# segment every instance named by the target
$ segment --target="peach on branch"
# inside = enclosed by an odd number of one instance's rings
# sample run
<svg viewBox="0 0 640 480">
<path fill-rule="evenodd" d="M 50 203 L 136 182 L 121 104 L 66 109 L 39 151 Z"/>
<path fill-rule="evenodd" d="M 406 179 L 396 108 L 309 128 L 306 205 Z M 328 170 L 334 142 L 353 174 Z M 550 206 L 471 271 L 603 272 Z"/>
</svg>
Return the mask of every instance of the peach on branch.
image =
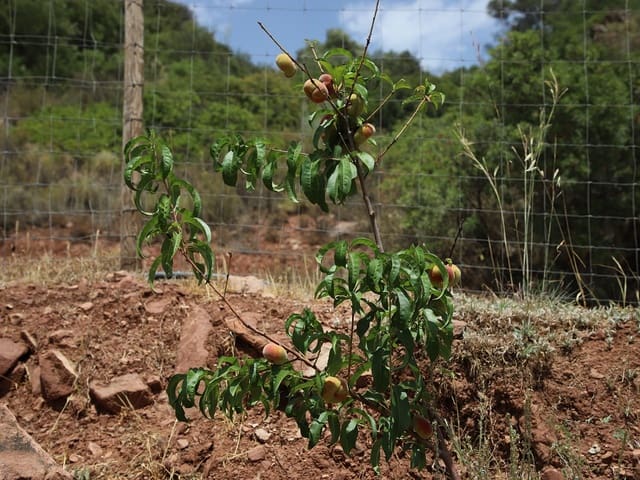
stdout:
<svg viewBox="0 0 640 480">
<path fill-rule="evenodd" d="M 352 117 L 357 117 L 363 113 L 364 109 L 364 101 L 357 93 L 352 93 L 349 97 L 347 101 L 347 105 L 346 110 L 348 115 Z"/>
<path fill-rule="evenodd" d="M 334 83 L 332 75 L 331 75 L 327 73 L 323 73 L 317 78 L 327 87 L 328 93 L 328 95 L 333 98 L 337 97 L 336 96 L 336 92 Z"/>
<path fill-rule="evenodd" d="M 268 360 L 271 363 L 278 365 L 280 365 L 288 361 L 288 356 L 286 350 L 280 345 L 273 343 L 267 343 L 263 348 L 262 353 L 264 358 Z"/>
<path fill-rule="evenodd" d="M 323 400 L 328 403 L 339 403 L 345 400 L 349 394 L 348 385 L 344 379 L 333 376 L 328 376 L 324 381 L 323 387 L 321 393 Z"/>
<path fill-rule="evenodd" d="M 318 79 L 309 79 L 305 81 L 303 86 L 303 90 L 307 97 L 315 103 L 322 103 L 328 98 L 329 94 L 328 90 L 325 84 Z"/>
<path fill-rule="evenodd" d="M 365 123 L 357 129 L 354 135 L 354 141 L 356 145 L 360 145 L 375 134 L 376 130 L 374 126 L 370 123 Z"/>
<path fill-rule="evenodd" d="M 433 433 L 433 428 L 430 421 L 424 417 L 417 415 L 413 415 L 413 429 L 417 436 L 423 439 L 428 439 Z"/>
<path fill-rule="evenodd" d="M 276 63 L 279 69 L 283 72 L 285 76 L 289 78 L 295 75 L 296 71 L 297 71 L 297 67 L 295 63 L 289 55 L 284 53 L 280 53 L 276 58 Z"/>
<path fill-rule="evenodd" d="M 447 259 L 447 263 L 445 265 L 445 269 L 447 273 L 448 278 L 449 286 L 455 286 L 459 284 L 461 279 L 461 273 L 460 269 L 456 265 L 452 263 L 450 259 Z M 429 272 L 429 276 L 432 284 L 438 288 L 442 288 L 443 284 L 443 279 L 441 270 L 435 264 Z"/>
</svg>

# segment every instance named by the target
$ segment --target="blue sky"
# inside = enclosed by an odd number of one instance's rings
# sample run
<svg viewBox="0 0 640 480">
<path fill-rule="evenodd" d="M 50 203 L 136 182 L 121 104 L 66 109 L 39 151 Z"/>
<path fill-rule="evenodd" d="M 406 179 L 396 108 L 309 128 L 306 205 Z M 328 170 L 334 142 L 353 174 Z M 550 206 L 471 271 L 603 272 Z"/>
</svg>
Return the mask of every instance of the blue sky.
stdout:
<svg viewBox="0 0 640 480">
<path fill-rule="evenodd" d="M 259 27 L 257 21 L 262 22 L 282 45 L 293 53 L 305 45 L 305 39 L 324 40 L 328 28 L 339 28 L 347 32 L 353 39 L 363 43 L 369 30 L 375 0 L 175 0 L 190 7 L 199 23 L 214 32 L 216 40 L 229 45 L 233 50 L 247 54 L 257 64 L 270 64 L 279 50 Z M 475 63 L 486 57 L 485 46 L 494 42 L 501 26 L 486 13 L 487 0 L 381 0 L 371 48 L 398 51 L 409 50 L 419 59 L 423 68 L 436 73 Z"/>
</svg>

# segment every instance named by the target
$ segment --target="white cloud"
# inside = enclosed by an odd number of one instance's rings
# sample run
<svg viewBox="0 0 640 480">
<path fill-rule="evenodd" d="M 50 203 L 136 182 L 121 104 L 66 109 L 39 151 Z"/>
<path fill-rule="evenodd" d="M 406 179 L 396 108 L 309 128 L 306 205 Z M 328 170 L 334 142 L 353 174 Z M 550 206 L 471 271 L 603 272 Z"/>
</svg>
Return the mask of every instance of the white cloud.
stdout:
<svg viewBox="0 0 640 480">
<path fill-rule="evenodd" d="M 383 0 L 378 13 L 372 39 L 372 47 L 385 50 L 402 51 L 408 50 L 419 59 L 423 68 L 435 72 L 477 63 L 479 55 L 486 43 L 490 42 L 498 29 L 498 21 L 490 17 L 486 12 L 486 0 L 410 0 L 387 2 Z M 364 41 L 369 30 L 373 12 L 372 1 L 348 3 L 339 13 L 341 27 L 356 39 Z"/>
</svg>

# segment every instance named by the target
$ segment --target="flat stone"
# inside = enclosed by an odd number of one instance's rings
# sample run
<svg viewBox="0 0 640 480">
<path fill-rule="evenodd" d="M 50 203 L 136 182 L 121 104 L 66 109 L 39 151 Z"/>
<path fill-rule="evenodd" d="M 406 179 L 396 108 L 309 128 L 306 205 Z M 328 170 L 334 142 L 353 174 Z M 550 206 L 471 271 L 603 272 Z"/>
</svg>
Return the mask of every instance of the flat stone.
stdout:
<svg viewBox="0 0 640 480">
<path fill-rule="evenodd" d="M 176 373 L 185 373 L 191 368 L 206 367 L 210 354 L 207 348 L 209 344 L 208 338 L 213 329 L 209 313 L 202 307 L 196 306 L 187 316 L 182 326 L 180 338 L 176 356 Z"/>
<path fill-rule="evenodd" d="M 144 305 L 145 310 L 148 314 L 155 315 L 159 315 L 166 311 L 173 301 L 175 297 L 168 297 L 163 298 L 151 300 Z"/>
<path fill-rule="evenodd" d="M 98 444 L 94 442 L 88 442 L 87 447 L 87 448 L 93 457 L 99 458 L 103 456 L 103 451 L 102 447 Z"/>
<path fill-rule="evenodd" d="M 254 434 L 257 440 L 261 443 L 266 443 L 269 439 L 271 437 L 271 433 L 262 428 L 257 428 L 254 432 Z"/>
<path fill-rule="evenodd" d="M 149 388 L 140 375 L 136 374 L 127 374 L 122 376 L 114 378 L 108 385 L 103 385 L 97 382 L 92 382 L 89 387 L 91 399 L 99 412 L 117 414 L 123 408 L 128 408 L 139 409 L 153 403 L 153 396 Z"/>
<path fill-rule="evenodd" d="M 21 428 L 12 412 L 4 405 L 0 405 L 0 454 L 0 478 L 4 480 L 72 480 L 73 476 L 58 466 L 51 456 L 38 444 L 34 440 L 25 430 Z"/>
<path fill-rule="evenodd" d="M 7 338 L 0 338 L 0 376 L 6 376 L 16 365 L 20 359 L 22 357 L 28 353 L 28 347 L 24 344 L 15 342 Z"/>
<path fill-rule="evenodd" d="M 247 452 L 247 456 L 250 462 L 257 462 L 263 460 L 266 456 L 266 450 L 264 446 L 260 445 L 257 446 L 252 448 Z"/>
<path fill-rule="evenodd" d="M 564 476 L 561 472 L 554 468 L 547 468 L 542 472 L 541 479 L 542 480 L 565 480 Z"/>
<path fill-rule="evenodd" d="M 73 393 L 78 375 L 72 362 L 66 356 L 56 349 L 51 349 L 39 354 L 40 380 L 43 399 L 49 402 L 55 402 L 64 399 Z"/>
</svg>

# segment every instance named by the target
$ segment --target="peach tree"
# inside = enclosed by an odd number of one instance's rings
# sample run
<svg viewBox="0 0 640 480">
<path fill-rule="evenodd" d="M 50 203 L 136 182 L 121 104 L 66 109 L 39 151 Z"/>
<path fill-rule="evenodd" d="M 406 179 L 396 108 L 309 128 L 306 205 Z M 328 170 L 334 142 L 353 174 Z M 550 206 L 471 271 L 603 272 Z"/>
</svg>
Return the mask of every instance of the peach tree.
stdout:
<svg viewBox="0 0 640 480">
<path fill-rule="evenodd" d="M 218 411 L 230 418 L 255 406 L 262 406 L 266 415 L 278 409 L 294 420 L 311 448 L 327 435 L 329 443 L 340 444 L 347 454 L 354 448 L 359 434 L 367 435 L 372 468 L 378 472 L 382 453 L 387 460 L 398 448 L 409 453 L 412 467 L 424 468 L 429 450 L 442 457 L 451 478 L 458 477 L 445 441 L 446 431 L 433 402 L 434 388 L 431 372 L 438 359 L 448 359 L 451 353 L 453 304 L 449 287 L 459 281 L 460 271 L 421 245 L 386 253 L 367 188 L 367 181 L 387 152 L 410 125 L 414 118 L 430 104 L 438 106 L 445 98 L 428 80 L 414 89 L 404 102 L 416 108 L 384 148 L 375 149 L 375 129 L 370 119 L 401 90 L 410 88 L 404 80 L 392 81 L 365 52 L 357 56 L 339 47 L 314 56 L 321 74 L 316 77 L 278 44 L 283 52 L 275 60 L 287 79 L 300 76 L 301 91 L 316 108 L 307 120 L 313 129 L 312 150 L 306 153 L 298 141 L 281 150 L 261 140 L 230 136 L 219 139 L 210 148 L 213 169 L 221 173 L 224 183 L 233 187 L 242 177 L 248 189 L 255 189 L 259 181 L 269 190 L 286 194 L 295 203 L 302 197 L 325 212 L 359 193 L 374 237 L 335 241 L 324 245 L 315 256 L 322 275 L 314 295 L 330 299 L 335 307 L 346 306 L 348 327 L 340 331 L 326 329 L 310 307 L 283 320 L 290 343 L 284 344 L 244 321 L 231 302 L 211 281 L 215 263 L 210 229 L 202 217 L 202 200 L 191 182 L 177 175 L 172 151 L 154 131 L 131 140 L 126 147 L 125 183 L 134 193 L 134 205 L 147 220 L 136 239 L 139 256 L 145 244 L 161 238 L 160 252 L 149 267 L 148 278 L 151 283 L 160 267 L 170 278 L 177 254 L 187 260 L 197 280 L 211 286 L 241 323 L 265 340 L 262 358 L 227 356 L 219 358 L 215 369 L 196 368 L 170 377 L 167 392 L 177 418 L 186 422 L 185 408 L 198 407 L 204 416 L 212 418 Z M 374 105 L 368 92 L 382 81 L 388 83 L 390 93 Z M 329 354 L 319 363 L 321 350 Z"/>
</svg>

